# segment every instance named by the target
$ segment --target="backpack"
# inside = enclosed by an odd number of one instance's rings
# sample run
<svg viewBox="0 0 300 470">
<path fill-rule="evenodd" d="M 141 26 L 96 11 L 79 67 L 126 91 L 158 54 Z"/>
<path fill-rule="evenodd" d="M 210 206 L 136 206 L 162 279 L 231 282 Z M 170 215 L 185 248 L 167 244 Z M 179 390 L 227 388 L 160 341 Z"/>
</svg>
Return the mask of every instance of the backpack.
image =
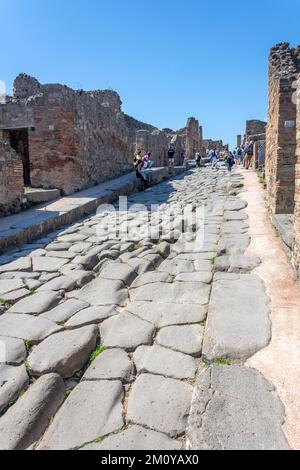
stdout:
<svg viewBox="0 0 300 470">
<path fill-rule="evenodd" d="M 246 151 L 247 154 L 249 155 L 253 155 L 253 146 L 251 145 L 249 145 Z"/>
</svg>

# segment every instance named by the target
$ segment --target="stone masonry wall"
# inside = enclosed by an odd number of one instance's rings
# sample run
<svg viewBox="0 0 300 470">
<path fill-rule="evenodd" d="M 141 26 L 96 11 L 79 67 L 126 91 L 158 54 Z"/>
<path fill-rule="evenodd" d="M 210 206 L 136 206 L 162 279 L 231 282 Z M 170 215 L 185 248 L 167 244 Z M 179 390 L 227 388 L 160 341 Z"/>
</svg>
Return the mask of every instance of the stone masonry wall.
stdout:
<svg viewBox="0 0 300 470">
<path fill-rule="evenodd" d="M 296 144 L 297 142 L 296 152 L 296 156 L 297 160 L 295 174 L 295 200 L 294 223 L 294 250 L 293 255 L 294 263 L 297 269 L 300 277 L 300 73 L 298 77 L 297 100 L 297 137 Z"/>
<path fill-rule="evenodd" d="M 0 216 L 6 215 L 10 213 L 15 213 L 21 210 L 22 201 L 24 193 L 23 176 L 23 169 L 21 159 L 13 149 L 6 142 L 0 141 Z"/>
<path fill-rule="evenodd" d="M 285 213 L 292 214 L 294 210 L 295 154 L 296 142 L 296 131 L 295 127 L 296 119 L 296 107 L 293 101 L 294 86 L 299 66 L 299 58 L 300 48 L 291 49 L 287 43 L 283 43 L 278 45 L 271 49 L 269 68 L 269 113 L 266 140 L 266 176 L 268 191 L 268 200 L 271 210 L 276 214 Z"/>
</svg>

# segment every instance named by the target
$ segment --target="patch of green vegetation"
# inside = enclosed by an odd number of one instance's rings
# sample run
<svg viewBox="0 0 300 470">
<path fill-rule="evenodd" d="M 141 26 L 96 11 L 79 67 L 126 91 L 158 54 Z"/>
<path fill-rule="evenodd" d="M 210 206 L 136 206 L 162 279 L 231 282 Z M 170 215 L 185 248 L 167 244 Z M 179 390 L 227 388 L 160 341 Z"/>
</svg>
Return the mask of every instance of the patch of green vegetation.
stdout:
<svg viewBox="0 0 300 470">
<path fill-rule="evenodd" d="M 136 243 L 134 245 L 134 251 L 139 250 L 142 246 L 140 242 Z"/>
<path fill-rule="evenodd" d="M 105 348 L 106 347 L 99 345 L 101 346 L 99 346 L 95 349 L 91 355 L 89 362 L 89 366 L 90 365 L 94 362 L 96 358 L 104 352 Z"/>
<path fill-rule="evenodd" d="M 24 345 L 26 349 L 27 352 L 29 352 L 30 348 L 30 344 L 28 340 L 24 340 Z"/>
<path fill-rule="evenodd" d="M 115 434 L 120 434 L 127 430 L 129 427 L 128 425 L 124 425 L 123 427 L 118 430 L 117 430 Z"/>
<path fill-rule="evenodd" d="M 220 365 L 230 366 L 231 365 L 230 361 L 223 358 L 220 358 L 215 360 L 215 364 Z"/>
<path fill-rule="evenodd" d="M 13 305 L 14 304 L 10 301 L 4 299 L 0 299 L 0 305 L 3 306 L 8 309 L 12 307 Z"/>
<path fill-rule="evenodd" d="M 28 361 L 25 361 L 25 365 L 24 363 L 26 371 L 29 376 L 30 376 L 30 367 Z"/>
<path fill-rule="evenodd" d="M 280 234 L 279 230 L 275 227 L 274 228 L 275 232 L 275 236 L 278 238 L 280 238 Z"/>
<path fill-rule="evenodd" d="M 25 394 L 25 390 L 23 388 L 19 393 L 19 398 L 20 398 Z"/>
<path fill-rule="evenodd" d="M 206 321 L 202 321 L 200 324 L 200 326 L 205 327 L 206 327 Z"/>
</svg>

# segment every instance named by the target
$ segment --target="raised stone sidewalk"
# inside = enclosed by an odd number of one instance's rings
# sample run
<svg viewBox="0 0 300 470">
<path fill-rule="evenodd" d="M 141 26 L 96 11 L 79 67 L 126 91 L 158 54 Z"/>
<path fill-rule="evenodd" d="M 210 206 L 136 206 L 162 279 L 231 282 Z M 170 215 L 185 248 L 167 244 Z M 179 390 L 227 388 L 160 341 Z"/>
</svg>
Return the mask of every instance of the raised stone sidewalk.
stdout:
<svg viewBox="0 0 300 470">
<path fill-rule="evenodd" d="M 18 257 L 0 267 L 0 294 L 2 314 L 0 318 L 0 344 L 4 345 L 0 368 L 0 449 L 126 450 L 227 449 L 290 449 L 282 428 L 285 420 L 285 410 L 273 384 L 256 370 L 247 367 L 246 361 L 269 344 L 272 336 L 269 299 L 263 282 L 256 272 L 261 260 L 256 256 L 244 255 L 250 243 L 247 203 L 239 197 L 244 188 L 241 174 L 202 168 L 162 183 L 145 192 L 130 195 L 129 201 L 136 209 L 128 215 L 119 211 L 119 225 L 129 223 L 128 230 L 139 228 L 139 238 L 117 239 L 113 230 L 111 213 L 92 215 L 43 241 L 39 246 L 21 248 Z M 194 225 L 192 232 L 173 238 L 182 225 L 180 217 L 183 208 L 203 208 L 202 226 Z M 149 214 L 152 203 L 160 207 L 150 221 Z"/>
<path fill-rule="evenodd" d="M 121 195 L 128 195 L 140 189 L 140 181 L 136 178 L 135 173 L 131 173 L 91 188 L 78 192 L 71 196 L 63 197 L 53 202 L 49 203 L 39 204 L 34 208 L 21 213 L 3 218 L 0 218 L 0 252 L 13 247 L 29 243 L 42 237 L 95 211 L 100 204 L 110 203 L 115 201 Z M 165 167 L 146 170 L 151 184 L 157 184 L 167 179 L 171 176 L 177 175 L 185 171 L 185 167 L 176 167 L 171 170 Z"/>
</svg>

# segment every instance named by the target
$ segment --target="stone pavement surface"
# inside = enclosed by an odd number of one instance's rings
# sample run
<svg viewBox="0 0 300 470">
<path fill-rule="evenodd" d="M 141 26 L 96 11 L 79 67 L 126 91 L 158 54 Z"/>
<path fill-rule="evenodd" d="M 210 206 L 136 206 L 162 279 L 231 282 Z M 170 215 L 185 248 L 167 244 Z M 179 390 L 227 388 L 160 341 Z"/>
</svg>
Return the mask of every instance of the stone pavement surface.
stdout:
<svg viewBox="0 0 300 470">
<path fill-rule="evenodd" d="M 162 450 L 185 449 L 288 449 L 289 445 L 283 432 L 285 410 L 272 383 L 255 370 L 246 366 L 245 361 L 266 347 L 271 339 L 270 303 L 263 281 L 255 271 L 262 261 L 254 254 L 244 255 L 250 243 L 247 204 L 240 196 L 244 179 L 237 171 L 230 174 L 224 169 L 201 168 L 176 177 L 128 198 L 131 209 L 129 215 L 117 204 L 118 232 L 114 228 L 114 211 L 108 210 L 85 218 L 35 244 L 23 246 L 13 260 L 7 258 L 0 268 L 0 449 L 73 450 L 127 449 Z M 182 212 L 185 208 L 193 219 L 188 232 L 182 234 Z M 157 205 L 150 220 L 151 205 Z M 126 227 L 127 237 L 119 236 Z"/>
</svg>

